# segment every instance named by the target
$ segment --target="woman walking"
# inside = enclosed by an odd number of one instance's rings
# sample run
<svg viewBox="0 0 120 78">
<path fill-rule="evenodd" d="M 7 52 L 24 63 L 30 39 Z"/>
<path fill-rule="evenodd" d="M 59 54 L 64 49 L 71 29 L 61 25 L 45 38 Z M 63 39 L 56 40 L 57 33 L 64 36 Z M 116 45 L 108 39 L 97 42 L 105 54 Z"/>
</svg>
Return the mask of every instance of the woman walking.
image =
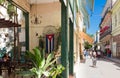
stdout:
<svg viewBox="0 0 120 78">
<path fill-rule="evenodd" d="M 97 52 L 93 51 L 92 58 L 93 67 L 96 67 L 97 60 L 96 57 L 96 53 Z"/>
</svg>

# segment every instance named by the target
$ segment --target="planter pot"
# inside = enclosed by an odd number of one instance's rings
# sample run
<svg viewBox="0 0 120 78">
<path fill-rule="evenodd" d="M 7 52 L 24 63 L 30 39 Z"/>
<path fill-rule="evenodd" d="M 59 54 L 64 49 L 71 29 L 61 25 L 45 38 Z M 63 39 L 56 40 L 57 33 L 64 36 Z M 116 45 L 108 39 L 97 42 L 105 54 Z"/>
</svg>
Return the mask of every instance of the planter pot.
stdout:
<svg viewBox="0 0 120 78">
<path fill-rule="evenodd" d="M 81 63 L 85 63 L 86 60 L 85 59 L 81 59 L 80 61 Z"/>
<path fill-rule="evenodd" d="M 72 75 L 70 75 L 69 78 L 76 78 Z"/>
</svg>

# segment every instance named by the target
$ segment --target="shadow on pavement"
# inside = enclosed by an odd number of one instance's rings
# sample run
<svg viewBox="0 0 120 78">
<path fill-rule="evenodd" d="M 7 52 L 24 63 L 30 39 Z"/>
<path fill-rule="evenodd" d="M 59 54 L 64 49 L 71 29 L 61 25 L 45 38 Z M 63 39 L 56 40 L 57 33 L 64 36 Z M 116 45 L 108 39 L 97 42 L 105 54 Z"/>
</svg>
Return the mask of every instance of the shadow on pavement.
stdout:
<svg viewBox="0 0 120 78">
<path fill-rule="evenodd" d="M 88 67 L 97 68 L 97 66 L 96 66 L 91 65 Z"/>
<path fill-rule="evenodd" d="M 117 66 L 120 67 L 120 63 L 118 63 L 114 61 L 112 61 L 108 59 L 104 58 L 101 58 L 96 61 L 104 61 L 112 63 Z"/>
<path fill-rule="evenodd" d="M 115 65 L 119 67 L 120 67 L 120 64 L 118 63 L 114 63 L 114 65 Z"/>
<path fill-rule="evenodd" d="M 117 70 L 120 70 L 120 69 L 117 68 Z"/>
</svg>

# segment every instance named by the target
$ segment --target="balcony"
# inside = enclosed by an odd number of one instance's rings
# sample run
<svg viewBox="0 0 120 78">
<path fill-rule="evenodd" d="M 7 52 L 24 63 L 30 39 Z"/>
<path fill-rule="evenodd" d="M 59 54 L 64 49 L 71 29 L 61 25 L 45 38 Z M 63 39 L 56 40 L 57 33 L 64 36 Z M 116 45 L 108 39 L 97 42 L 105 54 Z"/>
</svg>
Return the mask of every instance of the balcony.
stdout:
<svg viewBox="0 0 120 78">
<path fill-rule="evenodd" d="M 105 36 L 110 35 L 112 30 L 112 26 L 106 26 L 100 30 L 100 39 L 104 38 Z"/>
</svg>

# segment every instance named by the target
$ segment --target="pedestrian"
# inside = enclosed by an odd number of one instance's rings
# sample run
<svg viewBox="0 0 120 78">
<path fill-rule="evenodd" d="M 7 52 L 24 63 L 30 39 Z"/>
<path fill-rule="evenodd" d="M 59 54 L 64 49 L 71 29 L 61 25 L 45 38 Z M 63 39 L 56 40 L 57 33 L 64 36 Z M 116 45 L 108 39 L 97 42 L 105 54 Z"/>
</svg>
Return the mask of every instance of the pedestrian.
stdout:
<svg viewBox="0 0 120 78">
<path fill-rule="evenodd" d="M 97 55 L 95 51 L 93 51 L 92 58 L 93 67 L 96 67 L 97 59 L 96 60 L 96 55 Z"/>
<path fill-rule="evenodd" d="M 109 52 L 109 57 L 111 57 L 111 53 L 112 54 L 110 49 Z"/>
<path fill-rule="evenodd" d="M 97 54 L 98 59 L 100 59 L 101 55 L 100 49 L 99 51 L 98 49 Z"/>
<path fill-rule="evenodd" d="M 92 50 L 91 49 L 89 54 L 91 59 L 92 57 Z"/>
<path fill-rule="evenodd" d="M 85 58 L 87 59 L 89 54 L 88 50 L 85 50 Z"/>
<path fill-rule="evenodd" d="M 86 57 L 86 50 L 84 48 L 83 54 L 84 52 L 84 57 Z"/>
<path fill-rule="evenodd" d="M 106 56 L 111 57 L 111 51 L 108 47 L 107 54 L 108 55 Z"/>
</svg>

